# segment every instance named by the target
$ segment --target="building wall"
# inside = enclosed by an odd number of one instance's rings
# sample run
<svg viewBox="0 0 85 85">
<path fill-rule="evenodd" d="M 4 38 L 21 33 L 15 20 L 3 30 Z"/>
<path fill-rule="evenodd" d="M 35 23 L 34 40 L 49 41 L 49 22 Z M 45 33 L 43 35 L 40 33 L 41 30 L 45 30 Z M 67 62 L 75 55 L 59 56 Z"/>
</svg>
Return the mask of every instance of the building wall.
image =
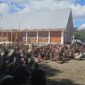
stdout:
<svg viewBox="0 0 85 85">
<path fill-rule="evenodd" d="M 51 38 L 50 42 L 53 43 L 61 43 L 61 32 L 59 31 L 51 31 L 51 35 L 50 33 L 51 37 Z"/>
<path fill-rule="evenodd" d="M 49 36 L 49 31 L 38 31 L 38 40 L 37 37 L 37 31 L 28 31 L 27 34 L 27 41 L 26 38 L 26 31 L 20 31 L 22 32 L 17 31 L 19 32 L 2 32 L 4 33 L 0 32 L 0 43 L 4 37 L 5 41 L 12 42 L 16 42 L 14 43 L 18 42 L 22 44 L 30 43 L 28 44 L 35 43 L 47 43 L 45 44 L 49 43 L 49 42 L 54 44 L 55 43 L 59 43 L 57 44 L 61 43 L 61 31 L 50 31 L 50 39 Z M 2 36 L 3 33 L 3 38 Z"/>
<path fill-rule="evenodd" d="M 36 39 L 37 33 L 38 32 L 33 31 L 29 31 L 27 34 L 27 42 L 31 44 L 32 43 L 37 43 L 37 37 Z"/>
<path fill-rule="evenodd" d="M 41 43 L 48 43 L 48 31 L 39 31 L 38 34 L 39 37 L 38 42 Z"/>
<path fill-rule="evenodd" d="M 0 31 L 0 42 L 2 41 L 2 37 L 1 39 L 2 33 Z"/>
</svg>

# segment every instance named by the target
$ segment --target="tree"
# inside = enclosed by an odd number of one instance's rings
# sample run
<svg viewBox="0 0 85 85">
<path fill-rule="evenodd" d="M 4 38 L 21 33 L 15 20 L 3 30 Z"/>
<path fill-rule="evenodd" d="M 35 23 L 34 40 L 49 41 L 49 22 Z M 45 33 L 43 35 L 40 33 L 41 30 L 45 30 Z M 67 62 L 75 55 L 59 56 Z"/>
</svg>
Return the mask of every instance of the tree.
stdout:
<svg viewBox="0 0 85 85">
<path fill-rule="evenodd" d="M 76 39 L 80 39 L 81 41 L 85 41 L 85 30 L 77 30 L 77 28 L 74 28 L 74 34 Z"/>
</svg>

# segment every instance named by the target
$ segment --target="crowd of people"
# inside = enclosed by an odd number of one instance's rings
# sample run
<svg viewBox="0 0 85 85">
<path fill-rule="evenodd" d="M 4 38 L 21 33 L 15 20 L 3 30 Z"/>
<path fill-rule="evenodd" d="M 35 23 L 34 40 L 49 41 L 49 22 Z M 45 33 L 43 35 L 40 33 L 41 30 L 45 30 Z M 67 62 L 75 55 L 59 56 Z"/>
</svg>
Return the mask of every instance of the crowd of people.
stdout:
<svg viewBox="0 0 85 85">
<path fill-rule="evenodd" d="M 67 61 L 71 59 L 81 60 L 81 59 L 85 57 L 85 45 L 71 44 L 72 45 L 65 44 L 67 45 L 53 45 L 49 44 L 51 45 L 44 45 L 40 46 L 40 45 L 22 46 L 16 45 L 17 46 L 2 47 L 1 45 L 0 50 L 0 77 L 1 75 L 0 83 L 1 83 L 0 85 L 21 85 L 27 83 L 28 79 L 30 82 L 30 84 L 28 84 L 29 85 L 31 84 L 32 85 L 46 85 L 46 76 L 45 72 L 41 69 L 40 70 L 39 65 L 40 63 L 45 61 L 48 60 L 54 61 L 58 63 L 62 64 Z"/>
</svg>

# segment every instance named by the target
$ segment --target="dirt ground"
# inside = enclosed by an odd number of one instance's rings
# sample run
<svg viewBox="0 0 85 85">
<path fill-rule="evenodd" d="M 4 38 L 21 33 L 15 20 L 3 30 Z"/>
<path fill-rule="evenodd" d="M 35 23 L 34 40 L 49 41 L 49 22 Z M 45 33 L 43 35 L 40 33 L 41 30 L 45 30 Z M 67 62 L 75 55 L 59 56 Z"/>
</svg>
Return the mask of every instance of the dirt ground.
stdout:
<svg viewBox="0 0 85 85">
<path fill-rule="evenodd" d="M 77 61 L 79 60 L 71 60 L 63 64 L 58 64 L 57 62 L 53 61 L 49 61 L 41 64 L 42 69 L 45 70 L 47 77 L 47 85 L 85 85 L 85 60 Z"/>
</svg>

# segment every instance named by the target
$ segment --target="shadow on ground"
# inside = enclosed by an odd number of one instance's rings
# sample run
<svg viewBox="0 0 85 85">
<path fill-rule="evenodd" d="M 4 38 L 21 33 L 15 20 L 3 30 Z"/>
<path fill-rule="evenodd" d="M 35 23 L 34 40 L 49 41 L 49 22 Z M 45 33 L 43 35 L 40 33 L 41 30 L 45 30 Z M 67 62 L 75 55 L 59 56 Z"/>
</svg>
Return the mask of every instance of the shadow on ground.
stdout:
<svg viewBox="0 0 85 85">
<path fill-rule="evenodd" d="M 45 85 L 84 85 L 82 84 L 75 84 L 72 80 L 68 79 L 61 79 L 57 80 L 49 79 L 52 77 L 56 75 L 56 76 L 61 73 L 63 73 L 61 71 L 57 69 L 57 66 L 56 69 L 52 68 L 52 67 L 46 64 L 41 64 L 40 67 L 46 72 L 47 78 L 50 78 L 46 80 L 47 82 L 47 84 Z"/>
<path fill-rule="evenodd" d="M 49 77 L 51 77 L 60 73 L 61 73 L 61 71 L 57 69 L 55 69 L 46 64 L 41 64 L 40 67 L 42 69 L 46 72 L 46 76 Z M 57 67 L 56 66 L 56 68 L 57 68 Z"/>
<path fill-rule="evenodd" d="M 45 85 L 83 85 L 81 84 L 76 84 L 72 81 L 68 79 L 64 79 L 56 81 L 57 80 L 53 80 L 47 79 L 47 84 Z"/>
</svg>

